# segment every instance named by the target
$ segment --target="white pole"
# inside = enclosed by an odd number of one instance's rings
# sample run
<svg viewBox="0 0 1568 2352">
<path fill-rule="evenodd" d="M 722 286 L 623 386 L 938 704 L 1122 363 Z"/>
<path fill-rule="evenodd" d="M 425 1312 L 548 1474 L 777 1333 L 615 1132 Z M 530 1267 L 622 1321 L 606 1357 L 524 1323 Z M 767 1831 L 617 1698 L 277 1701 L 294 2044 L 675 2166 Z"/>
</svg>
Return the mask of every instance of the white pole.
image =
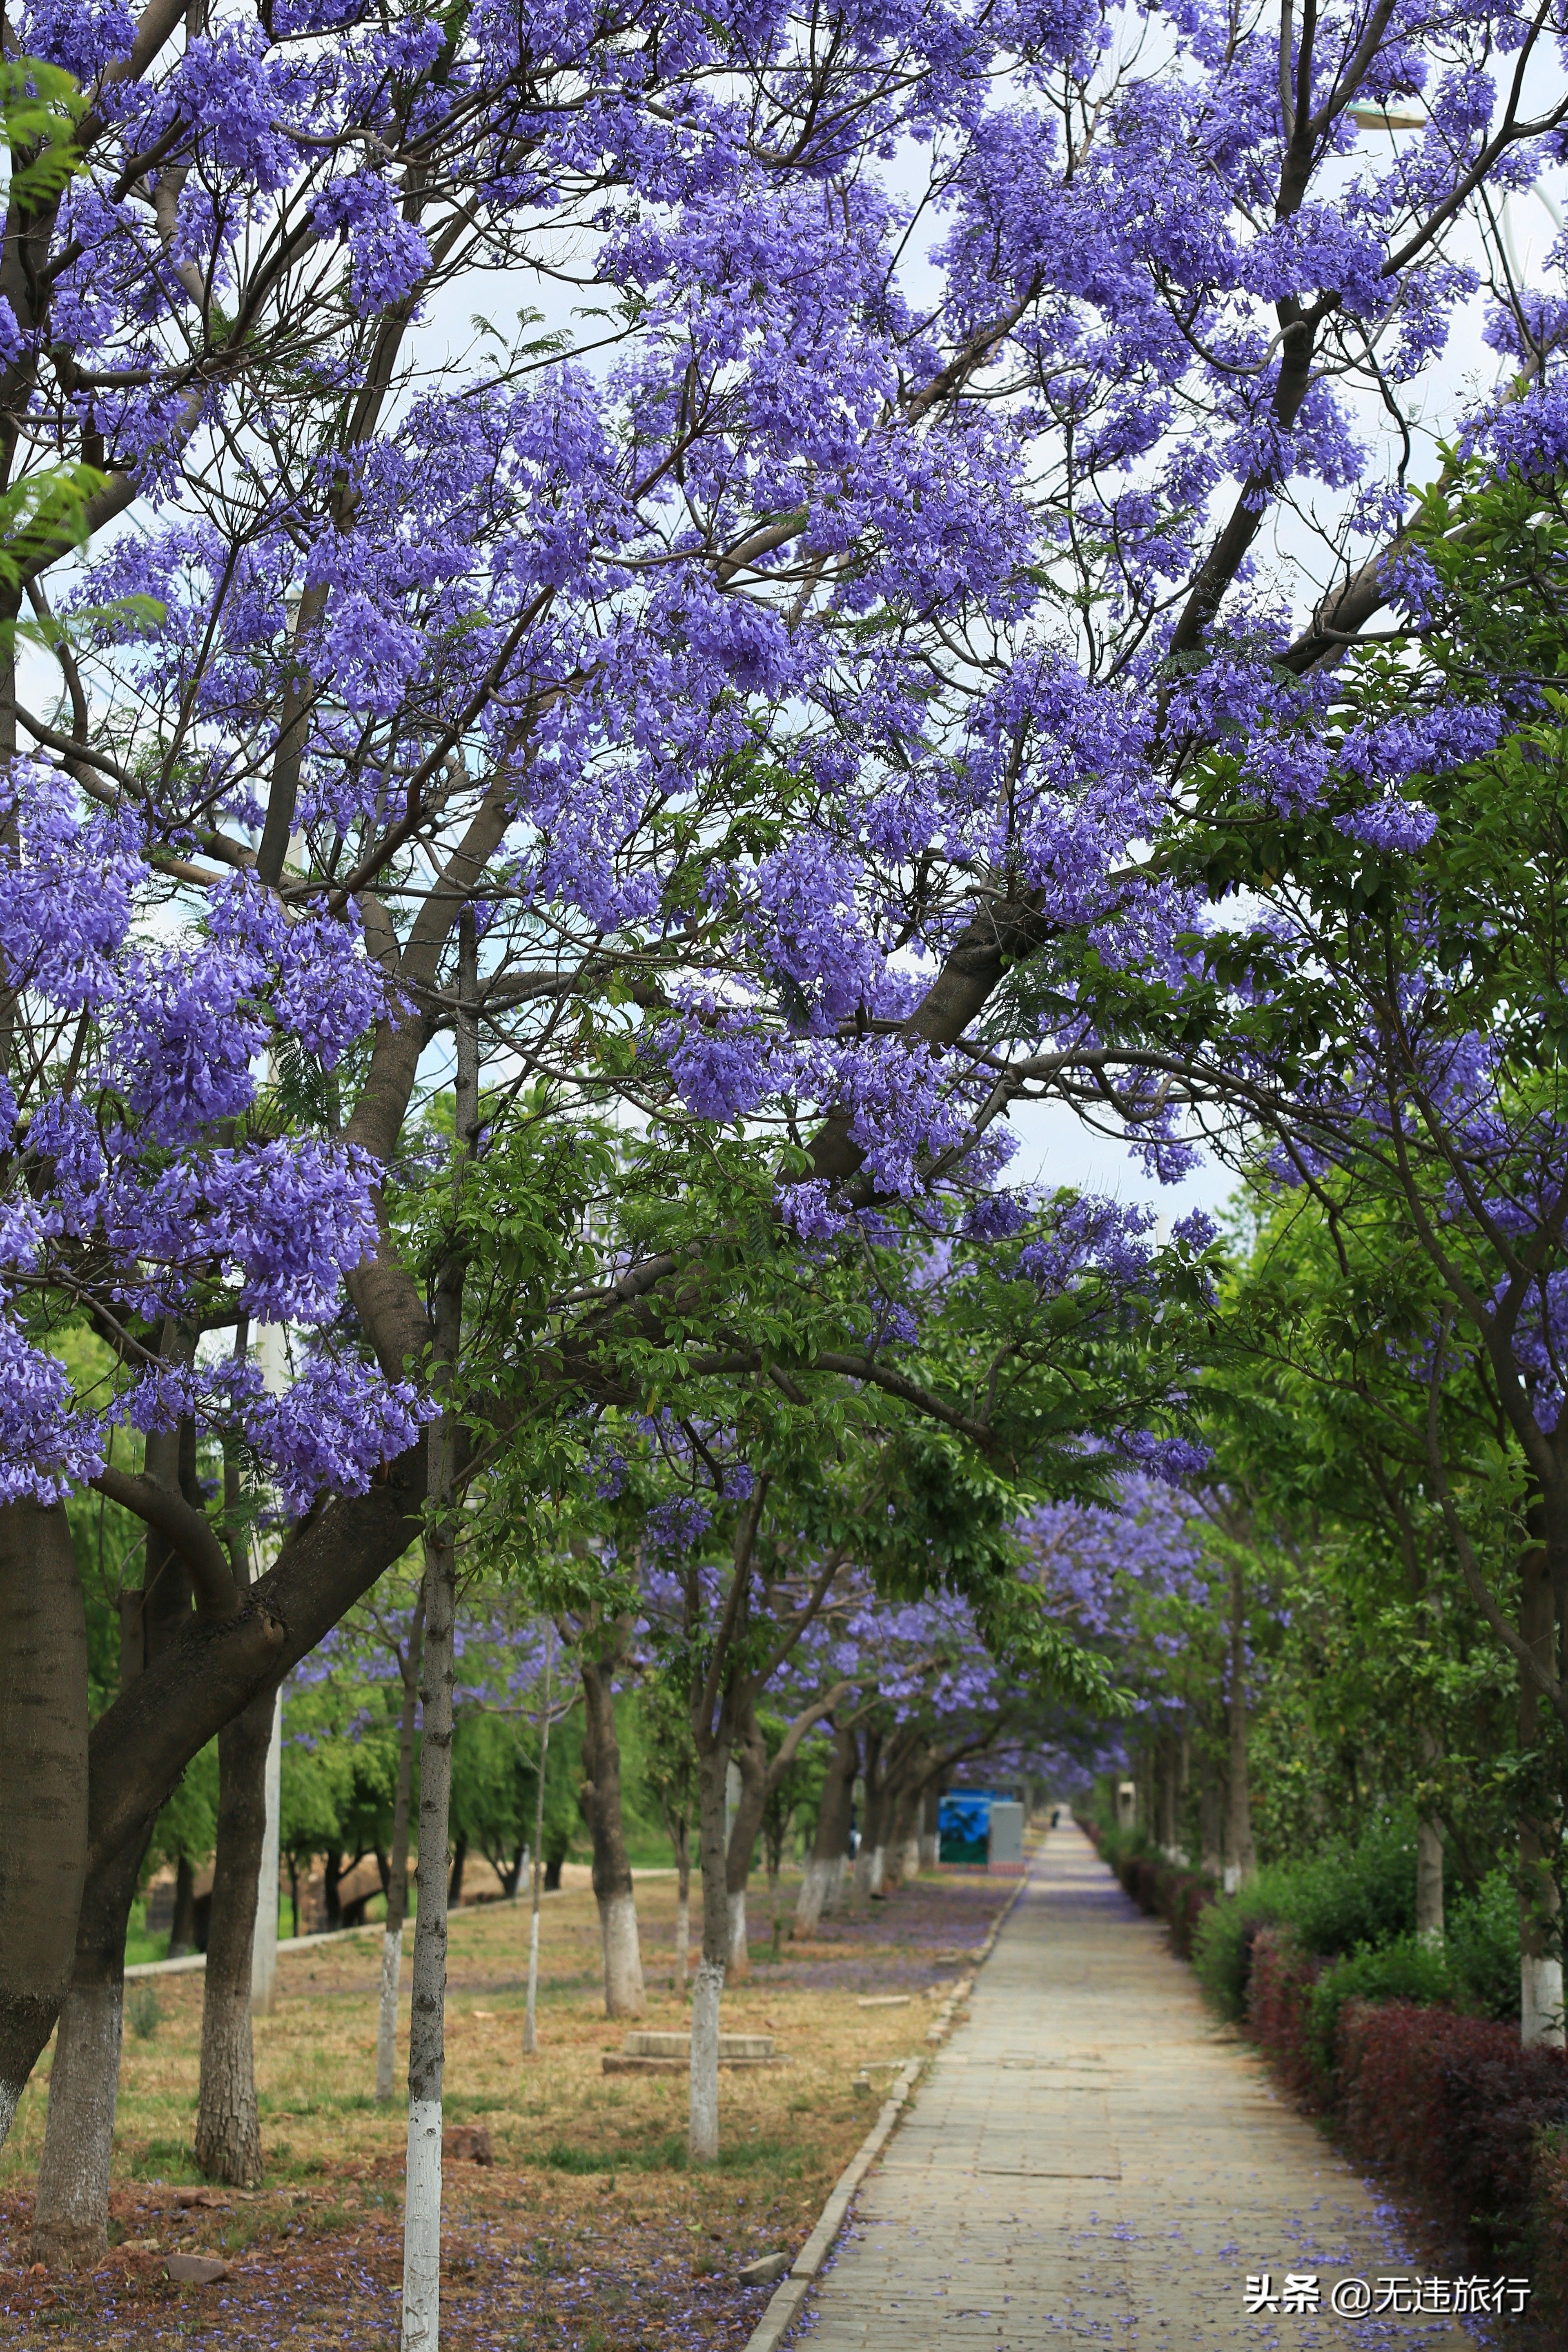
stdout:
<svg viewBox="0 0 1568 2352">
<path fill-rule="evenodd" d="M 251 2002 L 253 2014 L 269 2014 L 274 2005 L 276 1991 L 279 1892 L 280 1765 L 282 1693 L 280 1686 L 276 1696 L 265 1779 L 266 1823 L 260 1864 L 251 1973 Z"/>
<path fill-rule="evenodd" d="M 551 1722 L 551 1685 L 553 1626 L 547 1622 L 545 1629 L 543 1697 L 541 1717 L 534 1847 L 531 1895 L 530 1942 L 523 2042 L 523 2053 L 531 2055 L 537 2052 L 536 2013 L 541 1900 L 543 1861 L 542 1851 L 546 1768 Z"/>
</svg>

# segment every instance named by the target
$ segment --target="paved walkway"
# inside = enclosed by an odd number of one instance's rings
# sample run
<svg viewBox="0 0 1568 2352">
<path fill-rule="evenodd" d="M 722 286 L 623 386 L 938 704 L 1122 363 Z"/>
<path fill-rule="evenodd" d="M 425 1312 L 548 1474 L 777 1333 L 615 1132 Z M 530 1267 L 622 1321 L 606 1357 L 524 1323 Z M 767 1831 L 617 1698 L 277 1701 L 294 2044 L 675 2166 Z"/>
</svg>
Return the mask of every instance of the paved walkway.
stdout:
<svg viewBox="0 0 1568 2352">
<path fill-rule="evenodd" d="M 1415 2268 L 1391 2242 L 1371 2195 L 1310 2123 L 1272 2090 L 1258 2056 L 1211 2021 L 1189 1972 L 1171 1957 L 1163 1924 L 1142 1919 L 1079 1832 L 1070 1825 L 1050 1835 L 975 1987 L 968 2023 L 954 2032 L 858 2200 L 852 2225 L 789 2339 L 807 2352 L 1075 2352 L 1080 2347 L 1232 2352 L 1232 2347 L 1422 2347 L 1460 2352 L 1473 2340 L 1452 2317 L 1333 2316 L 1329 2295 L 1347 2273 L 1370 2283 Z M 1278 2294 L 1287 2274 L 1317 2273 L 1323 2306 L 1316 2315 L 1245 2311 L 1246 2278 L 1268 2272 Z"/>
</svg>

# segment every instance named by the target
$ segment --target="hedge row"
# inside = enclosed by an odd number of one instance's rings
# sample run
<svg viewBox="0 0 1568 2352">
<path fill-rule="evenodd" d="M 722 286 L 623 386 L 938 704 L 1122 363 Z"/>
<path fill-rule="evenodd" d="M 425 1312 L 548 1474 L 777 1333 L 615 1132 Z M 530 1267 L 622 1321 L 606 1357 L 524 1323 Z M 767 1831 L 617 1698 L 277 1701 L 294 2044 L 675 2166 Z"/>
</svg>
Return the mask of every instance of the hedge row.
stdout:
<svg viewBox="0 0 1568 2352">
<path fill-rule="evenodd" d="M 1355 2153 L 1384 2167 L 1432 2202 L 1449 2227 L 1473 2234 L 1497 2267 L 1532 2271 L 1537 2302 L 1568 2309 L 1568 2061 L 1561 2051 L 1521 2048 L 1515 2030 L 1492 2021 L 1407 2003 L 1352 2001 L 1342 2013 L 1336 2044 L 1336 2107 Z"/>
<path fill-rule="evenodd" d="M 1289 2087 L 1310 2106 L 1332 2114 L 1350 2149 L 1415 2192 L 1456 2238 L 1468 2242 L 1490 2269 L 1531 2277 L 1533 2322 L 1549 2328 L 1568 2317 L 1568 2058 L 1561 2051 L 1521 2048 L 1516 2026 L 1434 2004 L 1346 1997 L 1331 2011 L 1331 2038 L 1324 2047 L 1324 2003 L 1336 1970 L 1294 1948 L 1289 1937 L 1265 1927 L 1254 1940 L 1247 2023 Z"/>
<path fill-rule="evenodd" d="M 1246 1919 L 1234 1962 L 1244 1986 L 1244 2022 L 1290 2091 L 1308 2107 L 1333 2117 L 1339 2136 L 1358 2159 L 1378 2167 L 1418 2198 L 1491 2271 L 1531 2277 L 1531 2339 L 1554 2345 L 1568 2342 L 1568 2056 L 1559 2051 L 1521 2048 L 1517 2023 L 1463 2012 L 1452 2004 L 1466 1992 L 1448 1958 L 1407 1933 L 1341 1957 L 1310 1952 L 1288 1925 Z M 1142 1833 L 1118 1832 L 1080 1815 L 1080 1823 L 1144 1914 L 1167 1919 L 1176 1950 L 1190 1958 L 1196 1923 L 1217 1899 L 1212 1880 L 1163 1859 Z M 1209 1941 L 1227 1920 L 1217 1913 L 1210 1921 Z"/>
</svg>

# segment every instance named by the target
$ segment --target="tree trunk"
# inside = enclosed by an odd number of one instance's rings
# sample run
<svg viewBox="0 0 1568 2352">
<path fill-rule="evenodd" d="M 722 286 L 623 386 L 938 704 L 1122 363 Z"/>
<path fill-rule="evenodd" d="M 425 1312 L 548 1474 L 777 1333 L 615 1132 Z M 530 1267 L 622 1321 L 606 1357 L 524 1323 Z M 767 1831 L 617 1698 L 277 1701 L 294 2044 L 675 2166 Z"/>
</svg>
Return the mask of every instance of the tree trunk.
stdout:
<svg viewBox="0 0 1568 2352">
<path fill-rule="evenodd" d="M 1559 1925 L 1561 1895 L 1551 1856 L 1560 1842 L 1555 1823 L 1544 1822 L 1531 1811 L 1521 1814 L 1519 1832 L 1521 2015 L 1521 2038 L 1523 2047 L 1564 2047 L 1563 1979 Z M 1521 1561 L 1520 1633 L 1549 1672 L 1554 1668 L 1555 1601 L 1545 1546 L 1532 1542 Z M 1521 1671 L 1520 1744 L 1526 1752 L 1539 1746 L 1542 1736 L 1542 1706 L 1532 1681 Z"/>
<path fill-rule="evenodd" d="M 404 1685 L 399 1730 L 398 1768 L 395 1796 L 394 1832 L 386 1889 L 387 1910 L 382 1954 L 375 2097 L 380 2104 L 391 2102 L 395 2087 L 398 1997 L 406 1897 L 408 1841 L 416 1706 L 424 1637 L 424 1596 L 421 1591 L 411 1625 L 407 1654 L 398 1658 Z"/>
<path fill-rule="evenodd" d="M 543 1695 L 540 1723 L 540 1749 L 537 1778 L 535 1837 L 531 1894 L 530 1941 L 523 2042 L 523 2054 L 533 2055 L 537 2049 L 537 2000 L 541 1894 L 550 1884 L 548 1874 L 543 1871 L 543 1843 L 546 1774 L 552 1718 L 551 1667 L 553 1630 L 547 1622 L 545 1633 Z M 559 1884 L 559 1863 L 555 1874 Z"/>
<path fill-rule="evenodd" d="M 921 1869 L 934 1869 L 940 1864 L 940 1808 L 942 1792 L 940 1780 L 927 1785 L 922 1802 L 920 1841 L 920 1865 Z"/>
<path fill-rule="evenodd" d="M 584 1704 L 584 1780 L 581 1794 L 592 1837 L 593 1883 L 601 1929 L 605 2015 L 616 2018 L 642 2015 L 646 2001 L 633 1881 L 625 1843 L 621 1770 L 612 1679 L 631 1634 L 629 1618 L 612 1627 L 597 1658 L 584 1654 L 580 1668 Z"/>
<path fill-rule="evenodd" d="M 195 1949 L 195 1940 L 194 1868 L 188 1857 L 183 1853 L 177 1857 L 175 1885 L 167 1957 L 171 1958 L 186 1955 Z"/>
<path fill-rule="evenodd" d="M 33 2257 L 53 2267 L 92 2266 L 106 2253 L 109 2188 L 122 2028 L 124 1941 L 143 1852 L 153 1823 L 148 1819 L 141 1841 L 121 1850 L 113 1870 L 97 1874 L 82 1904 L 71 1985 L 59 2013 L 44 2142 L 34 2207 Z"/>
<path fill-rule="evenodd" d="M 768 1762 L 766 1742 L 752 1703 L 747 1701 L 731 1744 L 731 1757 L 740 1779 L 739 1795 L 730 1824 L 726 1848 L 726 1907 L 728 1925 L 728 1973 L 739 1979 L 750 1975 L 747 1912 L 747 1892 L 756 1842 L 762 1827 L 768 1796 Z"/>
<path fill-rule="evenodd" d="M 459 1904 L 468 1848 L 468 1840 L 460 1835 L 456 1843 L 447 1885 L 447 1909 L 458 1907 Z"/>
<path fill-rule="evenodd" d="M 1415 1929 L 1418 1940 L 1435 1947 L 1441 1947 L 1445 1939 L 1443 1840 L 1439 1822 L 1424 1815 L 1417 1822 Z"/>
<path fill-rule="evenodd" d="M 262 2178 L 262 2154 L 255 2084 L 251 2011 L 251 1978 L 260 1868 L 267 1831 L 266 1777 L 275 1710 L 275 1693 L 263 1691 L 219 1735 L 219 1790 L 215 1870 L 204 1986 L 199 2097 L 195 2145 L 197 2167 L 206 2178 L 235 2187 L 255 2188 Z"/>
<path fill-rule="evenodd" d="M 860 1844 L 855 1858 L 854 1888 L 856 1898 L 864 1901 L 881 1891 L 881 1860 L 879 1850 L 885 1843 L 885 1736 L 876 1726 L 868 1726 L 865 1736 L 862 1768 L 863 1800 Z"/>
<path fill-rule="evenodd" d="M 403 2352 L 437 2352 L 439 2339 L 439 2294 L 447 1865 L 454 1675 L 454 1551 L 444 1529 L 426 1540 L 425 1642 L 416 1908 L 411 2008 L 402 2339 Z M 446 1445 L 432 1447 L 432 1465 L 445 1469 Z"/>
<path fill-rule="evenodd" d="M 886 1843 L 886 1878 L 892 1888 L 919 1874 L 919 1843 L 914 1832 L 920 1807 L 920 1787 L 907 1772 L 901 1779 L 889 1806 L 889 1820 Z"/>
<path fill-rule="evenodd" d="M 195 1619 L 185 1607 L 184 1620 L 153 1654 L 145 1649 L 144 1595 L 127 1595 L 122 1618 L 124 1652 L 135 1651 L 136 1669 L 89 1733 L 85 1905 L 100 1877 L 108 1902 L 122 1850 L 133 1845 L 140 1860 L 150 1822 L 191 1760 L 251 1698 L 310 1653 L 419 1534 L 427 1480 L 428 1437 L 423 1431 L 416 1444 L 384 1467 L 363 1496 L 339 1498 L 289 1535 L 273 1569 L 256 1583 L 238 1614 L 218 1621 Z M 0 2016 L 0 2074 L 7 2105 L 15 2101 L 53 2029 L 62 1994 L 44 1969 L 25 1971 L 27 2008 L 12 2010 L 9 2029 Z M 12 1978 L 8 1956 L 24 1934 L 25 1908 L 0 1905 L 0 2012 Z M 68 1899 L 55 1917 L 55 1938 L 68 1934 Z"/>
<path fill-rule="evenodd" d="M 1199 1753 L 1199 1811 L 1201 1865 L 1202 1872 L 1217 1883 L 1222 1877 L 1224 1864 L 1222 1842 L 1223 1806 L 1220 1777 L 1214 1759 L 1205 1746 Z"/>
<path fill-rule="evenodd" d="M 677 1881 L 676 1947 L 673 1988 L 678 1995 L 684 1996 L 686 1990 L 690 1936 L 690 1914 L 689 1900 L 690 1878 L 689 1828 L 686 1817 L 682 1814 L 675 1822 L 671 1834 L 676 1859 Z"/>
<path fill-rule="evenodd" d="M 342 1907 L 339 1889 L 342 1874 L 342 1854 L 334 1847 L 323 1855 L 323 1905 L 326 1932 L 335 1932 L 342 1928 Z"/>
<path fill-rule="evenodd" d="M 1239 1559 L 1231 1564 L 1231 1592 L 1229 1722 L 1229 1853 L 1225 1870 L 1226 1891 L 1236 1892 L 1255 1875 L 1257 1866 L 1252 1828 L 1247 1770 L 1247 1727 L 1245 1680 L 1245 1589 Z"/>
<path fill-rule="evenodd" d="M 420 1442 L 379 1474 L 364 1496 L 336 1500 L 287 1538 L 275 1565 L 251 1587 L 239 1614 L 216 1622 L 191 1615 L 91 1728 L 88 1870 L 99 1868 L 162 1802 L 190 1760 L 262 1686 L 271 1687 L 310 1650 L 419 1535 L 427 1466 L 427 1440 Z"/>
<path fill-rule="evenodd" d="M 1167 1727 L 1161 1735 L 1158 1752 L 1158 1796 L 1160 1819 L 1159 1832 L 1160 1843 L 1168 1861 L 1185 1860 L 1179 1846 L 1178 1825 L 1180 1752 L 1176 1735 Z"/>
<path fill-rule="evenodd" d="M 34 2215 L 34 2258 L 69 2264 L 100 2259 L 107 2245 L 108 2195 L 122 2022 L 124 1941 L 142 1862 L 165 1786 L 109 1860 L 94 1866 L 93 1822 L 98 1777 L 89 1738 L 89 1872 L 81 1901 L 70 1989 L 60 2014 Z M 133 1692 L 189 1627 L 193 1591 L 188 1570 L 165 1542 L 148 1530 L 143 1588 L 121 1609 L 121 1681 Z M 195 1426 L 187 1418 L 172 1431 L 149 1433 L 143 1444 L 147 1475 L 180 1489 L 187 1501 L 200 1500 L 195 1483 Z"/>
<path fill-rule="evenodd" d="M 728 1870 L 725 1833 L 725 1801 L 730 1742 L 721 1733 L 700 1751 L 700 1852 L 703 1902 L 702 1946 L 692 1994 L 689 2086 L 689 2156 L 692 2162 L 715 2162 L 720 2152 L 718 2053 L 721 2004 L 727 1968 L 730 1934 Z"/>
<path fill-rule="evenodd" d="M 72 1976 L 86 1869 L 88 1826 L 88 1693 L 85 1609 L 65 1507 L 19 1502 L 0 1508 L 0 2147 L 7 2138 L 21 2092 L 46 2042 Z"/>
<path fill-rule="evenodd" d="M 1415 1929 L 1418 1939 L 1434 1947 L 1441 1947 L 1445 1940 L 1444 1853 L 1440 1819 L 1435 1812 L 1423 1809 L 1417 1818 Z M 1435 1772 L 1441 1758 L 1438 1744 L 1432 1732 L 1423 1727 L 1418 1743 L 1424 1776 Z"/>
</svg>

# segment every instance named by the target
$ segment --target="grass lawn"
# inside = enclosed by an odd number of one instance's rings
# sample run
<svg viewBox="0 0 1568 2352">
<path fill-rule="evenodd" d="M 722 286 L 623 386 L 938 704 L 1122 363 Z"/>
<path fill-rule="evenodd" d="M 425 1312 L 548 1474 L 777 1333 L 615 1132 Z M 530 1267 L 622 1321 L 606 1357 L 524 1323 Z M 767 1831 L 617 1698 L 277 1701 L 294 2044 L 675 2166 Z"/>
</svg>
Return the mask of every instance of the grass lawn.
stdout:
<svg viewBox="0 0 1568 2352">
<path fill-rule="evenodd" d="M 760 2252 L 799 2249 L 833 2181 L 873 2119 L 876 2101 L 853 2086 L 859 2069 L 921 2051 L 929 2017 L 1012 1889 L 980 1874 L 944 1870 L 861 1912 L 828 1920 L 810 1945 L 784 1945 L 776 1962 L 760 1937 L 751 1977 L 725 1991 L 725 2030 L 770 2030 L 793 2063 L 780 2070 L 721 2075 L 722 2157 L 717 2168 L 685 2168 L 686 2077 L 604 2074 L 601 2053 L 620 2047 L 626 2028 L 604 2018 L 595 1911 L 585 1890 L 546 1897 L 542 1917 L 539 2055 L 521 2055 L 528 1913 L 522 1906 L 479 1906 L 453 1915 L 448 1967 L 446 2118 L 485 2124 L 496 2163 L 447 2165 L 442 2341 L 455 2352 L 633 2352 L 742 2347 L 772 2290 L 741 2286 L 735 2272 Z M 108 2261 L 86 2278 L 34 2275 L 27 2267 L 32 2187 L 44 2126 L 47 2057 L 28 2090 L 0 2165 L 0 2347 L 242 2349 L 284 2345 L 340 2352 L 397 2341 L 404 2119 L 373 2099 L 380 1929 L 281 1958 L 279 2005 L 255 2026 L 267 2181 L 254 2196 L 218 2190 L 210 2208 L 181 2208 L 176 2191 L 199 2180 L 191 2158 L 203 1983 L 199 1972 L 154 1980 L 158 2016 L 127 2031 L 121 2068 Z M 638 1882 L 650 2027 L 681 2027 L 686 2006 L 671 1990 L 675 1883 L 663 1875 Z M 163 2256 L 176 2250 L 220 2252 L 233 2263 L 229 2278 L 209 2288 L 175 2285 L 163 2277 Z M 910 1995 L 905 2005 L 859 2006 L 877 1993 Z"/>
</svg>

